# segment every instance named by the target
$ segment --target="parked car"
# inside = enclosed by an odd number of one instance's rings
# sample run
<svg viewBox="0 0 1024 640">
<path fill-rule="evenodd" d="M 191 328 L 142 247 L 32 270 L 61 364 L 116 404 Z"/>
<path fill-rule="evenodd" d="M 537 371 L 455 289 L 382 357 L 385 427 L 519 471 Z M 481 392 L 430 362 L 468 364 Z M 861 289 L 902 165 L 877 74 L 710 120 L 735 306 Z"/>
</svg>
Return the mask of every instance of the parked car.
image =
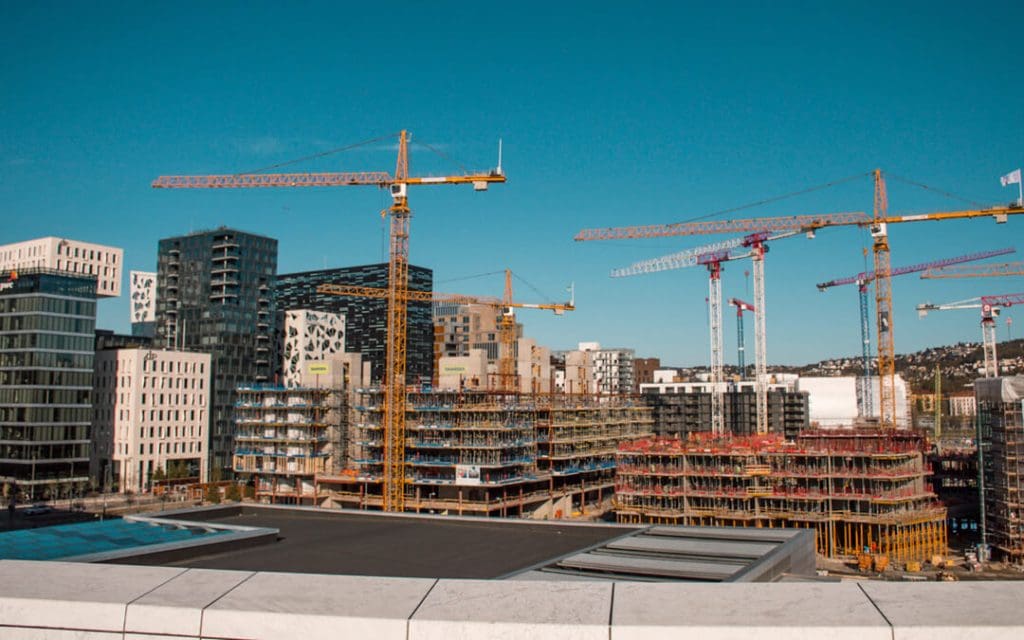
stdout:
<svg viewBox="0 0 1024 640">
<path fill-rule="evenodd" d="M 26 516 L 30 516 L 43 515 L 52 512 L 53 510 L 50 506 L 43 504 L 35 504 L 29 507 L 23 511 Z"/>
</svg>

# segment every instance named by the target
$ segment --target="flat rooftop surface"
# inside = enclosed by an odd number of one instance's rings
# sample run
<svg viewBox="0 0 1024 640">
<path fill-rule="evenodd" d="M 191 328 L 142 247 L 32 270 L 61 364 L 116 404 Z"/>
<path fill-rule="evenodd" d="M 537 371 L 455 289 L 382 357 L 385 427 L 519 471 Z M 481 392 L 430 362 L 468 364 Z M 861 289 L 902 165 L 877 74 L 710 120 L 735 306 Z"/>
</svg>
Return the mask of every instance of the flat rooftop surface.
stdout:
<svg viewBox="0 0 1024 640">
<path fill-rule="evenodd" d="M 594 547 L 644 527 L 586 525 L 501 519 L 486 520 L 449 517 L 367 515 L 353 512 L 248 506 L 223 508 L 191 510 L 162 516 L 209 523 L 271 528 L 280 530 L 278 542 L 237 549 L 208 553 L 197 548 L 194 555 L 162 562 L 166 566 L 218 569 L 406 577 L 490 579 L 499 577 Z"/>
</svg>

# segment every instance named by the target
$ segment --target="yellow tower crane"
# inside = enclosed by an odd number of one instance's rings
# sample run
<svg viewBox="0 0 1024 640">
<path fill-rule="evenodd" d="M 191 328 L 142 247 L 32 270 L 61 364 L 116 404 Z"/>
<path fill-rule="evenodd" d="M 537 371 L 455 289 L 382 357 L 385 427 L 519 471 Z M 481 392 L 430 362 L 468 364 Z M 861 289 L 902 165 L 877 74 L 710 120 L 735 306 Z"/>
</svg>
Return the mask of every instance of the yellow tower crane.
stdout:
<svg viewBox="0 0 1024 640">
<path fill-rule="evenodd" d="M 390 216 L 390 254 L 389 259 L 387 344 L 385 372 L 384 428 L 385 436 L 384 510 L 401 512 L 404 508 L 404 459 L 406 391 L 408 269 L 411 210 L 408 203 L 407 187 L 421 185 L 472 184 L 476 191 L 487 190 L 489 183 L 502 183 L 506 181 L 501 166 L 500 151 L 497 168 L 488 172 L 449 176 L 414 177 L 409 174 L 408 146 L 411 135 L 403 129 L 398 135 L 398 153 L 394 175 L 382 171 L 364 172 L 294 173 L 252 173 L 221 175 L 175 175 L 158 177 L 152 184 L 153 188 L 188 189 L 358 186 L 375 186 L 389 189 L 393 202 L 385 213 Z"/>
<path fill-rule="evenodd" d="M 492 297 L 407 290 L 406 301 L 485 306 L 502 310 L 498 323 L 500 348 L 498 364 L 498 390 L 504 392 L 514 392 L 519 390 L 515 353 L 516 331 L 516 321 L 514 309 L 536 309 L 553 311 L 556 315 L 575 310 L 573 295 L 567 303 L 529 303 L 513 301 L 512 272 L 506 268 L 504 296 L 500 299 Z M 389 293 L 387 289 L 370 287 L 330 284 L 323 284 L 316 289 L 318 293 L 336 295 L 386 299 Z"/>
</svg>

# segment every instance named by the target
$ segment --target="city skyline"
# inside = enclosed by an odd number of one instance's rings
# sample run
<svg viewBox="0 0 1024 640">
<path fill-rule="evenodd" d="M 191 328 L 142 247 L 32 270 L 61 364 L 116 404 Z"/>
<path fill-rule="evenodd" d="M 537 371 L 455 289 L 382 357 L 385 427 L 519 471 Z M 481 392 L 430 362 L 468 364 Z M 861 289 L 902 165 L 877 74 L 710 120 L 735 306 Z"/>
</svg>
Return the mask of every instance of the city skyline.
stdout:
<svg viewBox="0 0 1024 640">
<path fill-rule="evenodd" d="M 761 7 L 739 3 L 722 10 L 703 7 L 626 8 L 525 5 L 496 22 L 488 10 L 450 22 L 435 10 L 406 4 L 396 20 L 417 26 L 393 44 L 392 21 L 380 10 L 311 4 L 308 11 L 280 16 L 271 4 L 205 6 L 199 23 L 188 8 L 108 4 L 94 8 L 41 3 L 0 8 L 11 33 L 0 46 L 6 64 L 0 75 L 12 98 L 0 110 L 0 196 L 7 205 L 3 243 L 54 235 L 125 248 L 125 270 L 155 271 L 158 239 L 223 225 L 280 240 L 280 273 L 371 264 L 387 257 L 380 212 L 390 198 L 374 189 L 163 191 L 149 188 L 157 174 L 233 173 L 266 167 L 408 128 L 413 133 L 412 174 L 439 174 L 492 168 L 502 137 L 508 183 L 475 195 L 466 187 L 412 190 L 411 263 L 435 270 L 435 290 L 500 296 L 502 278 L 463 279 L 509 268 L 557 302 L 575 281 L 577 311 L 559 318 L 522 313 L 526 334 L 557 351 L 591 340 L 682 366 L 707 364 L 707 275 L 699 269 L 609 280 L 610 269 L 727 237 L 574 244 L 571 237 L 582 228 L 684 221 L 857 175 L 833 188 L 719 217 L 872 210 L 871 168 L 889 171 L 889 207 L 894 214 L 973 206 L 909 184 L 914 181 L 988 205 L 1016 199 L 1016 187 L 1001 188 L 999 178 L 1024 164 L 1019 108 L 1024 99 L 1010 42 L 1023 10 L 1010 2 L 977 8 L 911 3 L 878 12 L 862 5 Z M 769 363 L 796 364 L 860 353 L 855 287 L 819 293 L 813 284 L 863 271 L 866 231 L 824 230 L 812 243 L 797 237 L 773 244 L 766 263 Z M 1022 290 L 1018 279 L 921 281 L 912 275 L 894 281 L 896 352 L 981 338 L 974 312 L 935 314 L 918 321 L 914 305 Z M 1015 244 L 1024 221 L 1012 219 L 1003 227 L 986 220 L 890 228 L 893 267 Z M 288 167 L 288 171 L 394 170 L 394 140 L 382 140 L 355 150 Z M 129 299 L 101 301 L 97 326 L 128 333 Z M 750 297 L 744 262 L 725 264 L 724 297 Z M 735 351 L 733 317 L 725 313 L 726 362 Z M 538 293 L 517 282 L 516 297 L 537 302 Z"/>
</svg>

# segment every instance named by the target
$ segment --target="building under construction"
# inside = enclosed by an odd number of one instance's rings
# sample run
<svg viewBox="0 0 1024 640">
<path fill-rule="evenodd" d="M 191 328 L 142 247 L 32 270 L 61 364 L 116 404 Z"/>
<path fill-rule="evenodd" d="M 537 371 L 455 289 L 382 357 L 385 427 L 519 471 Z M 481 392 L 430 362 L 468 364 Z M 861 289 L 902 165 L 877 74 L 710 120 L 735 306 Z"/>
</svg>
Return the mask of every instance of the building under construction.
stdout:
<svg viewBox="0 0 1024 640">
<path fill-rule="evenodd" d="M 409 394 L 405 452 L 406 467 L 405 506 L 407 511 L 430 511 L 464 515 L 549 517 L 554 518 L 594 514 L 609 507 L 613 496 L 616 450 L 620 444 L 652 435 L 651 410 L 629 397 L 454 391 Z M 382 393 L 378 388 L 356 391 L 352 427 L 354 468 L 343 473 L 318 475 L 318 488 L 323 502 L 347 508 L 378 509 L 382 507 L 384 448 Z"/>
<path fill-rule="evenodd" d="M 317 495 L 314 480 L 317 474 L 330 471 L 332 463 L 346 447 L 343 419 L 346 407 L 343 393 L 329 388 L 295 387 L 289 388 L 271 385 L 251 385 L 236 389 L 235 421 L 237 426 L 233 464 L 234 473 L 253 480 L 256 498 L 263 502 L 290 504 L 315 504 Z"/>
<path fill-rule="evenodd" d="M 931 472 L 925 463 L 924 438 L 909 431 L 849 430 L 806 430 L 791 443 L 776 435 L 735 437 L 694 434 L 688 439 L 654 439 L 623 443 L 617 456 L 616 509 L 619 522 L 727 526 L 814 528 L 818 553 L 830 557 L 855 555 L 865 551 L 883 554 L 898 562 L 927 559 L 946 551 L 946 513 L 926 479 Z"/>
<path fill-rule="evenodd" d="M 1013 564 L 1024 564 L 1024 376 L 976 379 L 975 386 L 983 452 L 984 483 L 983 487 L 985 540 L 992 548 L 996 557 Z"/>
</svg>

